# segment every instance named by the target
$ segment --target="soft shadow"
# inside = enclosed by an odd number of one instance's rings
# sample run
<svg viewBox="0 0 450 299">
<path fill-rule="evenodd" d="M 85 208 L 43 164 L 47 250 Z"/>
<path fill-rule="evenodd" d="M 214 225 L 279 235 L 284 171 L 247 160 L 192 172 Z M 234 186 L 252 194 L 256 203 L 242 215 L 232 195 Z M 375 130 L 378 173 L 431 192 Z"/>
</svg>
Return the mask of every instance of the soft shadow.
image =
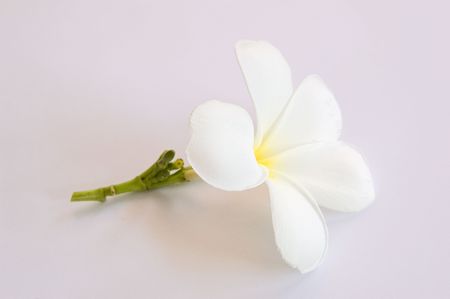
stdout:
<svg viewBox="0 0 450 299">
<path fill-rule="evenodd" d="M 226 267 L 249 268 L 272 271 L 276 270 L 283 271 L 288 269 L 282 260 L 275 247 L 267 190 L 263 187 L 244 192 L 224 192 L 210 187 L 202 183 L 196 183 L 190 186 L 188 190 L 179 188 L 159 193 L 159 218 L 152 217 L 148 219 L 149 228 L 153 234 L 158 236 L 165 251 L 171 259 L 177 259 L 181 263 L 186 263 L 196 268 L 216 266 Z"/>
<path fill-rule="evenodd" d="M 128 194 L 109 199 L 106 203 L 87 203 L 76 208 L 71 214 L 76 218 L 93 217 L 99 214 L 107 213 L 120 214 L 132 228 L 136 228 L 143 237 L 149 239 L 149 246 L 163 253 L 170 262 L 184 268 L 192 268 L 198 271 L 203 267 L 205 272 L 224 267 L 245 271 L 255 271 L 272 275 L 282 275 L 285 279 L 283 289 L 289 288 L 288 285 L 297 286 L 300 277 L 299 272 L 287 266 L 276 249 L 273 232 L 267 186 L 265 186 L 242 192 L 225 192 L 211 187 L 200 181 L 169 188 L 147 192 Z M 328 225 L 335 229 L 357 217 L 359 213 L 342 213 L 327 209 L 322 209 Z M 301 277 L 306 279 L 311 274 Z"/>
<path fill-rule="evenodd" d="M 104 203 L 94 203 L 78 208 L 74 213 L 75 218 L 94 216 L 107 210 L 122 214 L 123 218 L 138 223 L 143 237 L 148 238 L 152 248 L 156 246 L 159 251 L 174 264 L 195 269 L 224 268 L 272 273 L 277 272 L 298 276 L 298 272 L 286 265 L 277 251 L 274 239 L 267 188 L 263 186 L 252 190 L 241 192 L 226 192 L 213 188 L 202 182 L 194 182 L 175 187 L 149 192 L 130 194 L 111 199 Z"/>
<path fill-rule="evenodd" d="M 183 265 L 197 269 L 204 267 L 234 267 L 240 269 L 277 274 L 284 273 L 293 279 L 292 284 L 298 283 L 298 272 L 286 265 L 277 251 L 274 239 L 268 195 L 266 186 L 242 192 L 225 192 L 211 187 L 200 181 L 190 183 L 165 189 L 129 194 L 108 199 L 105 203 L 88 203 L 71 212 L 75 218 L 93 217 L 99 213 L 119 213 L 128 221 L 136 223 L 131 225 L 139 230 L 144 238 L 148 238 L 150 246 L 158 248 L 170 260 L 179 265 Z M 342 213 L 327 209 L 322 209 L 328 225 L 336 229 L 343 224 L 356 218 L 358 213 Z"/>
<path fill-rule="evenodd" d="M 145 192 L 147 193 L 129 193 L 117 196 L 112 198 L 110 197 L 104 202 L 76 202 L 71 204 L 76 205 L 80 205 L 73 211 L 73 215 L 77 218 L 82 217 L 91 217 L 98 213 L 104 212 L 108 209 L 125 204 L 129 202 L 137 202 L 145 200 L 151 200 L 152 194 Z"/>
</svg>

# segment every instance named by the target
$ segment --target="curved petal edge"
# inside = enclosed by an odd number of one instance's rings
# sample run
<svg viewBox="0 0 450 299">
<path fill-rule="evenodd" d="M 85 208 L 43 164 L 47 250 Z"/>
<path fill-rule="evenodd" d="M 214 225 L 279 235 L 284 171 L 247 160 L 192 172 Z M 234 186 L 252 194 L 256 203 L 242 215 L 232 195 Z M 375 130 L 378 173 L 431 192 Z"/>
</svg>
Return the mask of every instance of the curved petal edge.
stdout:
<svg viewBox="0 0 450 299">
<path fill-rule="evenodd" d="M 261 141 L 263 136 L 271 127 L 289 100 L 293 91 L 290 67 L 279 50 L 266 41 L 260 41 L 242 40 L 237 43 L 235 47 L 237 57 L 249 91 L 255 107 L 257 119 L 257 125 L 255 145 L 258 146 Z"/>
<path fill-rule="evenodd" d="M 319 143 L 304 145 L 291 149 L 274 156 L 270 160 L 271 166 L 275 169 L 291 179 L 295 184 L 303 189 L 307 190 L 318 204 L 323 207 L 344 212 L 352 212 L 362 210 L 373 202 L 375 197 L 375 193 L 371 174 L 363 157 L 354 149 L 348 145 L 342 142 L 333 142 L 331 143 Z"/>
<path fill-rule="evenodd" d="M 269 179 L 267 182 L 269 189 L 272 214 L 272 218 L 276 244 L 284 260 L 291 266 L 303 273 L 309 272 L 317 268 L 322 262 L 327 250 L 328 240 L 328 236 L 327 227 L 321 212 L 316 203 L 287 179 L 277 176 L 277 179 Z"/>
<path fill-rule="evenodd" d="M 213 100 L 199 105 L 193 112 L 191 116 L 191 138 L 186 151 L 188 161 L 199 176 L 210 185 L 228 191 L 238 191 L 252 188 L 264 182 L 267 176 L 267 170 L 258 164 L 255 157 L 253 148 L 254 144 L 254 133 L 252 121 L 246 110 L 236 105 Z"/>
<path fill-rule="evenodd" d="M 305 144 L 320 142 L 330 142 L 337 141 L 341 133 L 342 125 L 341 111 L 333 94 L 318 75 L 309 75 L 303 80 L 274 124 L 272 128 L 263 139 L 260 151 L 261 155 L 265 156 L 269 156 L 290 148 Z"/>
</svg>

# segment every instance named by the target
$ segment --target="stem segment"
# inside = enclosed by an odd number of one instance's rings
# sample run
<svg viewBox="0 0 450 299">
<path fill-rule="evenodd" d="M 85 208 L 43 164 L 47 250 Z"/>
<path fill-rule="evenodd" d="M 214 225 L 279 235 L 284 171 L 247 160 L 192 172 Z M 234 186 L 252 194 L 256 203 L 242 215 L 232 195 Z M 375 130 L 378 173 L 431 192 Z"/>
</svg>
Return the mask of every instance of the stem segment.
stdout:
<svg viewBox="0 0 450 299">
<path fill-rule="evenodd" d="M 188 182 L 190 178 L 197 176 L 191 167 L 184 167 L 184 163 L 182 159 L 178 159 L 172 162 L 175 156 L 175 152 L 172 150 L 165 150 L 160 156 L 157 161 L 144 172 L 133 179 L 125 182 L 100 188 L 90 190 L 74 192 L 71 197 L 71 201 L 95 201 L 104 202 L 108 196 L 113 196 L 130 192 L 137 192 L 156 189 L 184 182 Z"/>
</svg>

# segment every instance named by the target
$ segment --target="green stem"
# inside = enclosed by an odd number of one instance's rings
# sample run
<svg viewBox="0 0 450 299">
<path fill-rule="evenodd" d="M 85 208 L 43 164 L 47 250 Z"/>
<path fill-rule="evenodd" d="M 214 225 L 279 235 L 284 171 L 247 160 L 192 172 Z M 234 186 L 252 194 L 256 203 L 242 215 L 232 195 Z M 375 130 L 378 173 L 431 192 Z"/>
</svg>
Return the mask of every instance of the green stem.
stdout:
<svg viewBox="0 0 450 299">
<path fill-rule="evenodd" d="M 146 190 L 146 187 L 140 179 L 140 176 L 126 182 L 121 183 L 105 187 L 89 190 L 74 192 L 72 195 L 71 201 L 97 201 L 104 202 L 107 196 L 113 196 L 125 193 L 138 191 L 142 191 Z"/>
<path fill-rule="evenodd" d="M 75 192 L 72 194 L 71 201 L 93 201 L 104 202 L 108 196 L 113 196 L 130 192 L 137 192 L 155 189 L 190 181 L 193 178 L 197 176 L 192 167 L 183 167 L 184 163 L 181 159 L 178 159 L 172 163 L 175 153 L 176 152 L 170 150 L 162 153 L 157 161 L 143 173 L 131 180 L 121 183 L 100 188 L 89 190 Z"/>
</svg>

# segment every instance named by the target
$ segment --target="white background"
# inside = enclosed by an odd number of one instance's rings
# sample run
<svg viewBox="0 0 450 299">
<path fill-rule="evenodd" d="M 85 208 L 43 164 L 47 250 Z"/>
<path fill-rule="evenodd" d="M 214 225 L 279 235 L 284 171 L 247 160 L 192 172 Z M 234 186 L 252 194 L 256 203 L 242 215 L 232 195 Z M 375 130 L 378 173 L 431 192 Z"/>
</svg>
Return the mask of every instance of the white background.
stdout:
<svg viewBox="0 0 450 299">
<path fill-rule="evenodd" d="M 61 1 L 0 0 L 0 298 L 386 298 L 450 298 L 449 276 L 450 258 L 450 193 L 449 52 L 449 7 L 445 1 L 352 1 L 106 1 L 101 0 Z M 189 137 L 188 118 L 193 108 L 205 100 L 218 99 L 238 104 L 254 112 L 233 51 L 234 43 L 241 38 L 269 40 L 283 52 L 291 65 L 296 85 L 309 73 L 319 73 L 334 92 L 342 108 L 344 123 L 343 140 L 357 146 L 369 163 L 376 183 L 377 201 L 366 210 L 357 214 L 326 213 L 330 234 L 330 248 L 324 264 L 313 273 L 303 276 L 283 263 L 274 244 L 266 186 L 245 192 L 227 193 L 197 182 L 170 189 L 115 198 L 105 204 L 68 202 L 72 191 L 106 185 L 134 177 L 152 163 L 162 150 L 172 147 L 182 156 Z"/>
</svg>

